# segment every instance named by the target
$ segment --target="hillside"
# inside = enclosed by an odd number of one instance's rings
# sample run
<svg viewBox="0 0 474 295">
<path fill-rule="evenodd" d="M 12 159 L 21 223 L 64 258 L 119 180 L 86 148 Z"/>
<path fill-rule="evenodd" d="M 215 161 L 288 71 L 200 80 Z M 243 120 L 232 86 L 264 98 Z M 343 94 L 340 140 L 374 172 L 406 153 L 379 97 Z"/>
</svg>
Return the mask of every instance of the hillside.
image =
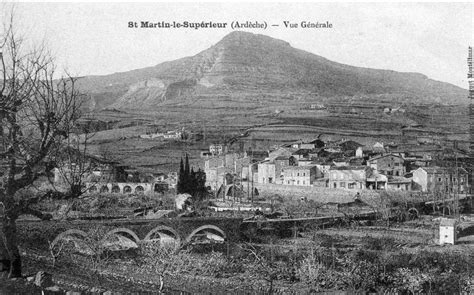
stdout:
<svg viewBox="0 0 474 295">
<path fill-rule="evenodd" d="M 89 107 L 96 110 L 105 108 L 128 109 L 150 109 L 165 102 L 196 99 L 202 97 L 236 96 L 236 94 L 253 97 L 257 94 L 262 93 L 275 97 L 297 97 L 303 95 L 309 98 L 343 96 L 364 96 L 389 95 L 402 103 L 422 103 L 439 102 L 457 104 L 468 103 L 466 90 L 450 84 L 432 80 L 421 74 L 400 72 L 354 67 L 334 62 L 317 55 L 291 47 L 289 43 L 266 36 L 243 32 L 234 32 L 229 34 L 213 46 L 193 56 L 159 64 L 155 66 L 126 72 L 103 76 L 89 76 L 81 78 L 79 87 L 91 95 Z"/>
</svg>

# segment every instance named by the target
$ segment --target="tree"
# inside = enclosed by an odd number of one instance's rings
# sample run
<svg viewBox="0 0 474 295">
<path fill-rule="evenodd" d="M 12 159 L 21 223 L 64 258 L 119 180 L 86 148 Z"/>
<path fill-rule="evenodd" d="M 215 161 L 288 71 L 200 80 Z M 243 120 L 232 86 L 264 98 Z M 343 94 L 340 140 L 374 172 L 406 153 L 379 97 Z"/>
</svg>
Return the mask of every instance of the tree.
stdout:
<svg viewBox="0 0 474 295">
<path fill-rule="evenodd" d="M 184 178 L 185 180 L 183 184 L 183 189 L 185 193 L 193 194 L 192 193 L 192 181 L 193 181 L 191 177 L 192 177 L 190 169 L 189 158 L 187 152 L 185 156 L 184 173 Z"/>
<path fill-rule="evenodd" d="M 180 193 L 185 193 L 185 182 L 187 181 L 184 169 L 183 159 L 181 158 L 180 164 L 180 168 L 178 177 L 177 188 L 177 192 Z"/>
<path fill-rule="evenodd" d="M 183 165 L 183 159 L 181 159 L 177 187 L 177 193 L 187 193 L 191 195 L 195 201 L 197 200 L 201 200 L 207 195 L 208 191 L 205 185 L 206 181 L 206 176 L 205 172 L 200 169 L 198 171 L 194 171 L 194 167 L 190 168 L 188 156 L 187 154 Z"/>
<path fill-rule="evenodd" d="M 21 259 L 18 247 L 16 221 L 21 214 L 33 214 L 43 219 L 49 217 L 36 209 L 32 206 L 45 198 L 49 194 L 33 194 L 27 191 L 35 187 L 39 180 L 47 175 L 48 162 L 57 155 L 58 150 L 67 146 L 67 140 L 73 131 L 80 114 L 80 102 L 82 97 L 75 87 L 76 79 L 69 76 L 62 78 L 56 78 L 54 62 L 51 55 L 44 46 L 31 46 L 15 31 L 12 11 L 8 23 L 0 34 L 0 127 L 0 136 L 3 142 L 3 148 L 0 152 L 0 164 L 5 172 L 0 179 L 0 215 L 2 222 L 1 248 L 5 259 L 2 263 L 3 268 L 9 269 L 9 277 L 21 277 Z M 74 197 L 81 191 L 74 188 L 68 196 Z"/>
</svg>

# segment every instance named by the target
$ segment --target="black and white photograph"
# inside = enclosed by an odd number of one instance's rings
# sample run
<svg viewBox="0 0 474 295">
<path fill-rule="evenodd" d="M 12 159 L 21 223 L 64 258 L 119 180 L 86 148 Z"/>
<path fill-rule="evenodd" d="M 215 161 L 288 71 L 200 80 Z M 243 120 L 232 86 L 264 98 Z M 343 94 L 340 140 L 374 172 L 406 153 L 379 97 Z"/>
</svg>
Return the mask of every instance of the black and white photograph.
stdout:
<svg viewBox="0 0 474 295">
<path fill-rule="evenodd" d="M 99 295 L 128 294 L 345 294 L 474 294 L 474 84 L 471 49 L 474 44 L 474 2 L 273 2 L 265 1 L 197 2 L 87 2 L 0 1 L 0 295 L 20 294 Z"/>
</svg>

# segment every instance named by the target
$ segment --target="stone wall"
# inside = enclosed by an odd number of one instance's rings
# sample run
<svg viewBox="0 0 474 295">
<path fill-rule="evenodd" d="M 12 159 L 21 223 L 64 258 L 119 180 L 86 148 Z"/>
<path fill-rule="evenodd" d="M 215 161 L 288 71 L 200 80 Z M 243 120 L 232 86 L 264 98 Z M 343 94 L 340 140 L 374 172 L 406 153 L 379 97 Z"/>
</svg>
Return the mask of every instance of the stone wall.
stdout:
<svg viewBox="0 0 474 295">
<path fill-rule="evenodd" d="M 279 195 L 285 197 L 293 197 L 298 198 L 305 197 L 310 200 L 324 203 L 328 202 L 347 203 L 353 201 L 357 193 L 359 193 L 362 199 L 369 199 L 379 196 L 377 192 L 369 190 L 343 189 L 335 189 L 324 187 L 282 185 L 272 184 L 262 184 L 258 183 L 253 185 L 258 189 L 260 195 L 265 197 L 270 196 Z"/>
</svg>

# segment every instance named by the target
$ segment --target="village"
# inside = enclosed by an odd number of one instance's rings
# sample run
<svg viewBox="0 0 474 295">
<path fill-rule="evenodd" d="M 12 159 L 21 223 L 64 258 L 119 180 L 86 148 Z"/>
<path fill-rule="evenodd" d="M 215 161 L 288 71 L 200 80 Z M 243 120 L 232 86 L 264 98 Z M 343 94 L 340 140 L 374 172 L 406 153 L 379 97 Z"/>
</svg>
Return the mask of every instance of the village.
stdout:
<svg viewBox="0 0 474 295">
<path fill-rule="evenodd" d="M 199 163 L 206 175 L 206 185 L 216 198 L 221 194 L 245 194 L 248 200 L 257 192 L 276 192 L 283 190 L 297 197 L 302 187 L 307 193 L 335 195 L 340 192 L 352 191 L 356 193 L 368 190 L 375 191 L 379 190 L 418 192 L 427 194 L 440 193 L 452 196 L 456 194 L 462 196 L 471 193 L 469 174 L 465 167 L 469 162 L 468 154 L 455 147 L 442 147 L 431 145 L 408 145 L 377 142 L 369 147 L 352 140 L 344 140 L 325 142 L 319 139 L 310 141 L 300 141 L 279 146 L 267 151 L 255 150 L 237 151 L 231 150 L 228 144 L 210 144 L 208 150 L 201 151 Z M 103 163 L 96 166 L 88 183 L 88 193 L 101 192 L 124 193 L 161 192 L 176 188 L 178 171 L 163 173 L 139 173 L 131 167 L 125 167 L 117 163 Z M 112 183 L 130 183 L 136 185 L 126 185 L 121 189 Z M 55 182 L 60 181 L 60 175 L 57 173 Z M 101 158 L 94 158 L 99 163 Z"/>
<path fill-rule="evenodd" d="M 363 190 L 384 190 L 417 191 L 429 193 L 438 192 L 464 194 L 469 193 L 470 189 L 468 178 L 468 172 L 463 167 L 462 161 L 468 159 L 467 155 L 457 148 L 434 148 L 430 146 L 398 146 L 393 143 L 385 144 L 378 142 L 371 146 L 366 146 L 351 140 L 343 140 L 325 143 L 321 140 L 317 139 L 309 142 L 297 142 L 279 147 L 271 151 L 247 151 L 242 154 L 229 152 L 224 144 L 211 145 L 209 151 L 211 155 L 204 159 L 207 184 L 214 190 L 218 189 L 221 185 L 228 185 L 248 180 L 255 185 L 264 185 L 268 188 L 282 186 L 300 186 L 358 191 Z M 440 154 L 444 159 L 440 160 Z"/>
</svg>

